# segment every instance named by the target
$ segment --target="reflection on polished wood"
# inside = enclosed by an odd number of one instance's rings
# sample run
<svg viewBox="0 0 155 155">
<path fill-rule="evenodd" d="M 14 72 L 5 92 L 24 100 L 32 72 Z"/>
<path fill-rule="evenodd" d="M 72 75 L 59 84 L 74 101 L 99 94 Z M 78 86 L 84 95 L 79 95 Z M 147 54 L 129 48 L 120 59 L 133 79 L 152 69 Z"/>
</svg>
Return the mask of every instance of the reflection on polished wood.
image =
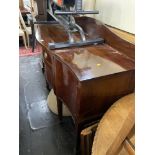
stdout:
<svg viewBox="0 0 155 155">
<path fill-rule="evenodd" d="M 112 32 L 104 25 L 92 18 L 86 17 L 77 17 L 76 21 L 84 30 L 86 34 L 87 38 L 92 39 L 100 37 L 105 39 L 105 44 L 87 46 L 70 48 L 66 48 L 57 50 L 48 50 L 48 42 L 64 42 L 68 40 L 67 35 L 63 28 L 59 25 L 39 25 L 36 35 L 37 41 L 42 45 L 43 51 L 43 59 L 45 66 L 45 73 L 46 79 L 50 87 L 53 88 L 58 100 L 59 110 L 59 116 L 62 117 L 62 106 L 61 108 L 62 101 L 67 105 L 69 109 L 72 114 L 76 127 L 78 136 L 83 127 L 88 123 L 101 117 L 112 104 L 121 97 L 134 91 L 134 60 L 135 54 L 134 49 L 135 49 L 134 45 L 120 38 Z M 79 37 L 75 32 L 74 37 L 79 41 Z"/>
</svg>

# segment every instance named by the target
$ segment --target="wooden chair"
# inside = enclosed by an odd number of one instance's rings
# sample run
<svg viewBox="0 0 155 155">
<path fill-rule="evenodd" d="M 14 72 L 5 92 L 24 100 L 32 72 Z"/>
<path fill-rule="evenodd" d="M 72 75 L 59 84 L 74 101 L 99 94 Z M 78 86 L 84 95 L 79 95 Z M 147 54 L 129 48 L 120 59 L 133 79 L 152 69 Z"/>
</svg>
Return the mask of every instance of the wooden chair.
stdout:
<svg viewBox="0 0 155 155">
<path fill-rule="evenodd" d="M 21 13 L 19 9 L 19 17 L 21 24 L 22 27 L 26 35 L 28 47 L 29 47 L 30 43 L 29 39 L 29 35 L 32 35 L 31 27 L 27 26 L 26 25 L 23 18 Z"/>
<path fill-rule="evenodd" d="M 83 130 L 82 129 L 81 136 L 81 155 L 134 155 L 135 136 L 134 131 L 134 104 L 135 106 L 134 99 L 134 94 L 130 94 L 122 98 L 113 104 L 111 107 L 105 114 L 100 121 L 91 125 Z"/>
<path fill-rule="evenodd" d="M 135 107 L 134 94 L 130 94 L 130 95 L 124 97 L 119 100 L 113 104 L 109 110 L 107 111 L 101 120 L 98 126 L 95 136 L 92 149 L 92 155 L 133 155 L 135 154 L 134 145 L 134 134 L 135 114 Z"/>
<path fill-rule="evenodd" d="M 37 25 L 33 23 L 37 21 L 36 19 L 38 14 L 38 9 L 37 2 L 34 0 L 30 0 L 29 11 L 30 9 L 30 14 L 27 14 L 27 17 L 31 27 L 32 35 L 32 52 L 34 52 L 34 50 L 36 43 L 35 37 L 35 33 L 37 26 Z"/>
<path fill-rule="evenodd" d="M 37 2 L 34 0 L 30 0 L 31 8 L 31 13 L 33 18 L 36 18 L 37 14 L 38 16 L 38 11 Z"/>
<path fill-rule="evenodd" d="M 38 26 L 33 23 L 37 21 L 36 19 L 38 15 L 38 9 L 37 2 L 34 0 L 30 0 L 31 4 L 31 9 L 32 21 L 32 25 L 31 23 L 32 27 L 31 25 L 32 29 L 32 52 L 34 52 L 34 50 L 36 43 L 35 34 L 37 27 Z"/>
<path fill-rule="evenodd" d="M 20 21 L 19 22 L 19 37 L 20 35 L 23 39 L 24 45 L 27 50 L 26 39 L 26 38 L 24 30 L 22 29 Z"/>
</svg>

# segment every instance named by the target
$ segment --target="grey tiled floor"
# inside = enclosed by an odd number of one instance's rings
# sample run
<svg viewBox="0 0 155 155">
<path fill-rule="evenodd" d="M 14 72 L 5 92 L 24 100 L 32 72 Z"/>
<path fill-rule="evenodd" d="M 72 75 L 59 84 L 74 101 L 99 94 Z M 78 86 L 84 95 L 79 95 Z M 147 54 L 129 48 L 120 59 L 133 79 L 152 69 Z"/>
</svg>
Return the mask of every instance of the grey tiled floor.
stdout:
<svg viewBox="0 0 155 155">
<path fill-rule="evenodd" d="M 40 56 L 33 56 L 29 57 L 20 57 L 19 76 L 20 81 L 19 82 L 20 85 L 19 90 L 19 119 L 20 123 L 19 127 L 20 135 L 20 143 L 19 147 L 20 155 L 74 155 L 75 149 L 75 135 L 74 126 L 71 117 L 63 118 L 62 122 L 59 121 L 57 116 L 49 111 L 47 108 L 46 102 L 47 96 L 49 92 L 46 88 L 46 84 L 44 76 L 42 72 L 41 65 L 40 66 L 41 60 Z M 38 108 L 42 107 L 45 113 L 41 114 L 43 111 Z M 31 121 L 31 126 L 30 124 Z"/>
</svg>

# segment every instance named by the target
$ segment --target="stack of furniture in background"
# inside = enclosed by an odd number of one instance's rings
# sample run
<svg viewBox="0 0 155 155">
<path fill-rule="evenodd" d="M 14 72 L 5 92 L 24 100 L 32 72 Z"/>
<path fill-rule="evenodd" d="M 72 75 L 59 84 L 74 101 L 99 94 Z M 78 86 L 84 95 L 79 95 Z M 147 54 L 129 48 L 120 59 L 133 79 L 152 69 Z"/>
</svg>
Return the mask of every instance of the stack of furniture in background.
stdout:
<svg viewBox="0 0 155 155">
<path fill-rule="evenodd" d="M 34 51 L 35 45 L 35 30 L 37 26 L 35 25 L 34 24 L 35 20 L 36 21 L 38 13 L 38 9 L 37 4 L 35 0 L 29 0 L 28 2 L 26 1 L 26 4 L 24 3 L 25 1 L 21 0 L 19 2 L 19 17 L 22 30 L 24 32 L 25 36 L 24 36 L 26 39 L 26 46 L 24 47 L 30 47 L 30 35 L 32 35 L 32 51 Z M 24 42 L 25 44 L 25 41 Z"/>
<path fill-rule="evenodd" d="M 134 0 L 117 0 L 117 4 L 115 0 L 83 0 L 83 8 L 86 10 L 99 10 L 100 13 L 97 15 L 87 15 L 94 18 L 105 24 L 120 30 L 126 31 L 127 32 L 132 34 L 136 33 L 134 31 Z M 47 9 L 47 0 L 36 0 L 38 7 L 38 20 L 46 20 L 48 16 L 46 11 Z"/>
<path fill-rule="evenodd" d="M 38 8 L 37 4 L 35 0 L 30 0 L 31 4 L 30 2 L 30 10 L 31 14 L 27 14 L 27 17 L 31 27 L 32 33 L 32 51 L 33 53 L 36 45 L 35 33 L 37 26 L 38 25 L 34 24 L 38 19 Z"/>
</svg>

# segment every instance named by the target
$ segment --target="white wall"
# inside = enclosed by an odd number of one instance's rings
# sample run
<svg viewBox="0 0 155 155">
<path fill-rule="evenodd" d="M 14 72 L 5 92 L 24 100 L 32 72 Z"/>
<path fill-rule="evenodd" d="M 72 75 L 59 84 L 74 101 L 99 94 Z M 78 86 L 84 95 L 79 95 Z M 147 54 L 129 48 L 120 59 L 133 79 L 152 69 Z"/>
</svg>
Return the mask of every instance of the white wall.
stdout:
<svg viewBox="0 0 155 155">
<path fill-rule="evenodd" d="M 101 21 L 104 23 L 117 28 L 134 34 L 135 33 L 134 29 L 135 23 L 135 16 L 134 18 L 135 10 L 135 0 L 83 0 L 83 5 L 85 10 L 99 10 L 100 14 L 98 15 L 92 16 Z"/>
<path fill-rule="evenodd" d="M 112 26 L 126 31 L 134 34 L 134 24 L 135 26 L 134 16 L 135 12 L 134 7 L 134 0 L 96 0 L 96 4 L 95 8 L 100 11 L 100 14 L 95 16 L 95 18 L 100 20 L 104 22 L 104 23 Z"/>
<path fill-rule="evenodd" d="M 95 10 L 96 0 L 85 0 L 81 1 L 83 2 L 83 9 L 86 10 Z M 95 18 L 94 17 L 96 16 L 92 15 L 88 15 L 87 16 Z"/>
</svg>

